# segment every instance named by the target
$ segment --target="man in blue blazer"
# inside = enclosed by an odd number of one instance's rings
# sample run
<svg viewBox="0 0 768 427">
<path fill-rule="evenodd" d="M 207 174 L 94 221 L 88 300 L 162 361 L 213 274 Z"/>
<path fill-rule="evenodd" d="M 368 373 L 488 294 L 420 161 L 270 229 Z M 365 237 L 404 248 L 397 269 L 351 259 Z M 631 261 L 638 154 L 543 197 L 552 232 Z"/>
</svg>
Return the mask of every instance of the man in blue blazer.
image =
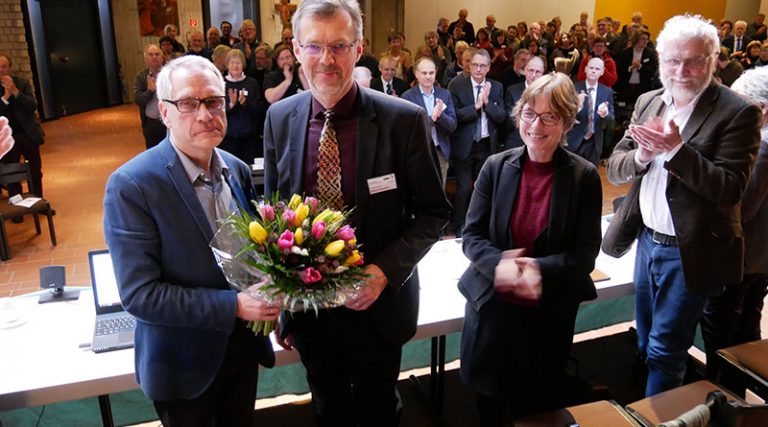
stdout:
<svg viewBox="0 0 768 427">
<path fill-rule="evenodd" d="M 108 180 L 104 203 L 104 227 L 106 241 L 111 252 L 122 302 L 126 310 L 136 317 L 135 352 L 136 378 L 147 397 L 153 400 L 163 425 L 206 426 L 252 426 L 258 365 L 272 366 L 275 362 L 272 347 L 267 337 L 256 336 L 246 326 L 247 321 L 276 319 L 280 309 L 230 288 L 208 245 L 219 223 L 237 204 L 248 209 L 253 198 L 249 167 L 233 156 L 216 148 L 226 133 L 225 95 L 223 78 L 213 64 L 201 57 L 187 56 L 170 62 L 157 77 L 157 88 L 161 117 L 171 133 L 160 144 L 140 154 L 116 170 Z"/>
<path fill-rule="evenodd" d="M 577 121 L 567 135 L 567 148 L 597 166 L 604 146 L 604 129 L 612 124 L 614 117 L 613 92 L 611 88 L 599 83 L 598 79 L 604 73 L 604 65 L 601 58 L 591 58 L 585 69 L 587 79 L 575 84 L 576 90 L 579 95 L 580 109 L 576 117 Z"/>
<path fill-rule="evenodd" d="M 362 53 L 362 19 L 358 3 L 354 0 L 303 0 L 293 17 L 294 45 L 311 89 L 272 105 L 268 112 L 265 127 L 265 187 L 268 197 L 277 192 L 284 198 L 294 193 L 315 194 L 324 205 L 339 201 L 354 209 L 351 219 L 365 256 L 365 272 L 370 275 L 344 306 L 315 313 L 297 313 L 285 317 L 281 332 L 283 347 L 297 349 L 306 368 L 317 424 L 321 426 L 396 425 L 398 418 L 398 398 L 396 386 L 400 365 L 402 345 L 416 333 L 420 289 L 415 265 L 439 237 L 441 229 L 447 222 L 450 210 L 437 173 L 431 162 L 429 129 L 425 112 L 411 103 L 355 85 L 351 71 Z M 325 160 L 318 158 L 322 147 L 328 144 L 339 147 L 336 155 L 323 151 L 324 157 L 334 157 L 339 172 L 332 196 L 319 186 Z M 321 137 L 323 128 L 333 127 L 336 138 Z"/>
<path fill-rule="evenodd" d="M 457 122 L 451 95 L 448 90 L 433 86 L 437 75 L 437 66 L 431 58 L 424 57 L 417 60 L 414 66 L 414 72 L 418 81 L 418 85 L 402 94 L 401 98 L 409 101 L 425 109 L 429 118 L 430 130 L 434 149 L 433 156 L 437 167 L 440 172 L 443 184 L 445 184 L 450 156 L 450 135 L 456 128 Z"/>
<path fill-rule="evenodd" d="M 490 55 L 485 49 L 477 49 L 472 57 L 470 64 L 470 78 L 454 78 L 448 86 L 452 96 L 457 118 L 457 128 L 451 138 L 451 153 L 456 181 L 456 192 L 454 201 L 453 224 L 456 228 L 456 234 L 460 235 L 472 191 L 472 184 L 488 156 L 497 152 L 499 143 L 499 129 L 506 119 L 502 85 L 494 80 L 486 79 L 486 75 L 490 68 Z"/>
</svg>

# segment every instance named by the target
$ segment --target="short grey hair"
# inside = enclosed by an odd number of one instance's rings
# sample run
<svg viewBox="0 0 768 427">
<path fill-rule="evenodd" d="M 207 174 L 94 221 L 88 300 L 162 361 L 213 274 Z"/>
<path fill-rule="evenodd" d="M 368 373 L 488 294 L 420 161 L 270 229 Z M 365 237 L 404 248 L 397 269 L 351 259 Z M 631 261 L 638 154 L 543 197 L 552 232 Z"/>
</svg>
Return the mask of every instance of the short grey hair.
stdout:
<svg viewBox="0 0 768 427">
<path fill-rule="evenodd" d="M 701 39 L 704 43 L 708 56 L 713 56 L 719 50 L 720 44 L 716 28 L 712 25 L 711 21 L 704 18 L 700 15 L 692 15 L 686 14 L 675 16 L 666 21 L 662 30 L 659 34 L 657 40 L 657 50 L 660 56 L 674 48 L 673 44 L 687 41 L 694 38 Z"/>
<path fill-rule="evenodd" d="M 175 73 L 182 70 L 192 75 L 196 75 L 209 73 L 215 76 L 222 93 L 225 94 L 225 83 L 219 70 L 214 66 L 212 62 L 202 57 L 194 55 L 186 55 L 173 60 L 164 66 L 158 75 L 156 83 L 157 87 L 156 93 L 159 100 L 170 99 L 173 91 L 172 82 L 172 78 Z"/>
<path fill-rule="evenodd" d="M 351 18 L 355 31 L 355 36 L 356 40 L 363 40 L 363 24 L 362 13 L 360 9 L 359 4 L 356 0 L 304 0 L 299 5 L 292 19 L 292 26 L 295 39 L 300 40 L 300 25 L 303 19 L 324 18 L 329 18 L 341 11 L 346 12 Z"/>
<path fill-rule="evenodd" d="M 768 67 L 757 67 L 743 72 L 739 78 L 732 84 L 731 89 L 740 94 L 747 97 L 756 102 L 764 105 L 768 105 Z"/>
</svg>

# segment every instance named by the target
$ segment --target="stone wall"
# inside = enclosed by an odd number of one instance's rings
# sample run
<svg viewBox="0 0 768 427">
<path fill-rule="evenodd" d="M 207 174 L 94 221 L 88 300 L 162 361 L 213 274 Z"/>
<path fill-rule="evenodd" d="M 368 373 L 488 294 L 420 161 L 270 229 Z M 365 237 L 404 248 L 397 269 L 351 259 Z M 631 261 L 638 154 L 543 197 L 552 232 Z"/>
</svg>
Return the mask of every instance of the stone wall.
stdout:
<svg viewBox="0 0 768 427">
<path fill-rule="evenodd" d="M 0 53 L 7 55 L 11 58 L 13 64 L 12 69 L 12 73 L 24 78 L 31 82 L 34 81 L 30 63 L 29 50 L 26 38 L 21 2 L 20 0 L 0 0 Z"/>
</svg>

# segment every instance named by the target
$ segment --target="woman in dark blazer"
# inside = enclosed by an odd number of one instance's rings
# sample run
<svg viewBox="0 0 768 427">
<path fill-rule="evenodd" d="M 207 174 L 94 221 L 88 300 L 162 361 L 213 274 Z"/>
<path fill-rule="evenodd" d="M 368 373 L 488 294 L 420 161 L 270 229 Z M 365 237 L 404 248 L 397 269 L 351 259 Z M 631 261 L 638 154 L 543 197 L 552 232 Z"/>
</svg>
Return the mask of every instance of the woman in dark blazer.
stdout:
<svg viewBox="0 0 768 427">
<path fill-rule="evenodd" d="M 515 107 L 519 130 L 525 146 L 509 150 L 490 157 L 480 172 L 468 210 L 463 238 L 463 251 L 472 263 L 459 281 L 459 288 L 467 301 L 461 348 L 461 378 L 476 394 L 482 426 L 502 426 L 507 416 L 516 416 L 562 406 L 564 400 L 563 385 L 566 365 L 573 337 L 576 313 L 579 303 L 596 297 L 595 287 L 590 277 L 600 247 L 602 194 L 600 178 L 595 166 L 563 149 L 565 134 L 573 125 L 578 107 L 577 95 L 569 77 L 559 72 L 541 77 L 528 87 Z"/>
</svg>

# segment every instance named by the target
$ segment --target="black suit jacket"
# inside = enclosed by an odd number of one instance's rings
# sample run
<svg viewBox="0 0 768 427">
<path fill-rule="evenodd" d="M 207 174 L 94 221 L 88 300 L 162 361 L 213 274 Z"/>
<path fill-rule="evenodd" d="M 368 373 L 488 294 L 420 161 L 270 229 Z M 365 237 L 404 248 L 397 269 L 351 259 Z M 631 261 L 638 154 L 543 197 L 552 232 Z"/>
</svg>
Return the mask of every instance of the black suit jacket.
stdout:
<svg viewBox="0 0 768 427">
<path fill-rule="evenodd" d="M 407 82 L 397 77 L 393 77 L 392 84 L 393 89 L 395 93 L 394 94 L 399 97 L 409 89 L 411 89 Z M 380 92 L 385 93 L 384 86 L 380 77 L 371 80 L 370 88 Z"/>
<path fill-rule="evenodd" d="M 432 165 L 431 140 L 426 113 L 415 104 L 360 87 L 356 102 L 358 106 L 355 217 L 358 242 L 362 244 L 366 263 L 377 264 L 390 282 L 378 299 L 364 314 L 372 316 L 382 336 L 394 343 L 403 344 L 415 334 L 418 314 L 418 276 L 415 271 L 417 263 L 440 236 L 440 232 L 449 219 L 450 206 L 445 197 L 440 179 Z M 306 91 L 272 105 L 267 114 L 264 137 L 265 151 L 265 189 L 268 198 L 277 191 L 286 198 L 293 193 L 303 194 L 303 163 L 312 97 L 310 91 Z M 367 179 L 394 174 L 398 188 L 370 195 L 368 189 Z"/>
<path fill-rule="evenodd" d="M 19 91 L 17 96 L 10 95 L 8 106 L 0 100 L 0 116 L 4 116 L 8 117 L 12 110 L 15 117 L 21 124 L 25 132 L 34 143 L 41 144 L 44 142 L 44 134 L 35 116 L 36 102 L 29 83 L 26 79 L 20 78 L 12 74 L 12 78 Z M 0 85 L 0 96 L 3 96 L 5 92 L 4 88 Z"/>
<path fill-rule="evenodd" d="M 506 124 L 508 132 L 506 147 L 511 148 L 519 147 L 524 145 L 519 133 L 519 129 L 517 125 L 515 117 L 513 115 L 514 107 L 521 98 L 526 87 L 525 84 L 525 80 L 512 85 L 507 88 L 505 95 Z"/>
<path fill-rule="evenodd" d="M 736 39 L 734 35 L 732 35 L 727 37 L 722 41 L 721 46 L 727 48 L 733 54 L 736 50 Z M 745 34 L 742 36 L 741 51 L 745 52 L 748 44 L 753 40 Z"/>
<path fill-rule="evenodd" d="M 458 76 L 450 82 L 448 89 L 451 93 L 458 122 L 457 127 L 451 138 L 451 149 L 452 157 L 456 159 L 464 159 L 468 157 L 474 141 L 477 124 L 481 117 L 481 112 L 475 108 L 474 91 L 475 93 L 474 82 L 471 77 L 466 78 Z M 502 87 L 500 83 L 490 79 L 485 79 L 492 84 L 489 96 L 489 102 L 485 108 L 490 139 L 491 154 L 497 153 L 499 144 L 499 126 L 503 125 L 506 118 L 506 112 L 504 106 Z"/>
<path fill-rule="evenodd" d="M 638 71 L 640 79 L 640 86 L 643 92 L 647 92 L 658 86 L 656 82 L 658 74 L 658 55 L 656 51 L 647 47 L 642 51 L 641 62 L 641 67 Z M 634 48 L 629 47 L 621 51 L 616 59 L 618 76 L 618 80 L 614 88 L 617 92 L 622 90 L 629 82 L 631 75 L 629 68 L 632 63 L 634 55 Z"/>
</svg>

